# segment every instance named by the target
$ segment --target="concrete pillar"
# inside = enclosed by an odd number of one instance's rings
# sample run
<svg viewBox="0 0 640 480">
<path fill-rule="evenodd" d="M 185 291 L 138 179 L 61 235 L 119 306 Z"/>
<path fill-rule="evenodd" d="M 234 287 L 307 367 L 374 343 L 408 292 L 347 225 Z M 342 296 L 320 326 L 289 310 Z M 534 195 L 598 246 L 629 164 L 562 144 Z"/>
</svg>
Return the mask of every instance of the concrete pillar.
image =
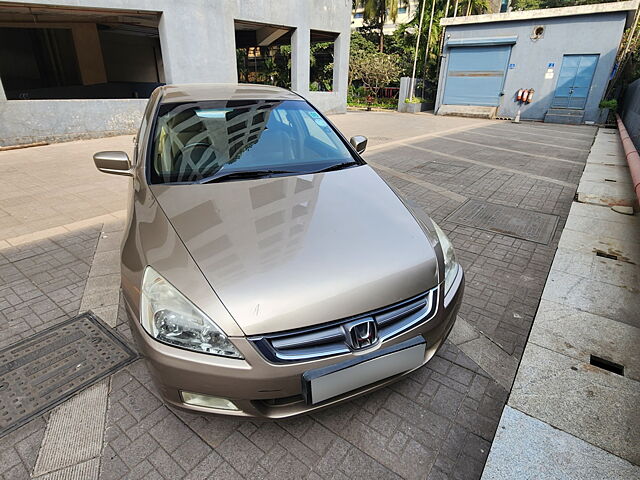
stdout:
<svg viewBox="0 0 640 480">
<path fill-rule="evenodd" d="M 349 51 L 350 45 L 350 38 L 348 34 L 342 33 L 336 39 L 334 43 L 334 56 L 333 79 L 333 91 L 344 95 L 346 103 L 346 97 L 348 86 Z"/>
<path fill-rule="evenodd" d="M 294 32 L 291 39 L 291 77 L 292 89 L 300 94 L 305 95 L 309 92 L 310 72 L 310 31 L 308 27 L 298 27 Z M 335 66 L 334 68 L 334 83 L 335 79 Z"/>
<path fill-rule="evenodd" d="M 405 103 L 405 99 L 409 97 L 409 91 L 410 87 L 411 77 L 401 77 L 400 82 L 399 92 L 398 99 L 398 110 L 401 111 L 401 106 Z"/>
<path fill-rule="evenodd" d="M 0 102 L 5 101 L 7 101 L 6 95 L 3 87 L 1 77 L 0 80 Z"/>
<path fill-rule="evenodd" d="M 78 24 L 72 26 L 72 34 L 81 77 L 82 85 L 88 85 L 106 83 L 107 79 L 106 71 L 96 24 Z"/>
<path fill-rule="evenodd" d="M 232 15 L 227 13 L 223 15 L 218 8 L 197 8 L 185 7 L 184 2 L 167 2 L 167 7 L 163 10 L 158 27 L 166 82 L 171 83 L 237 83 L 237 76 L 234 21 Z"/>
</svg>

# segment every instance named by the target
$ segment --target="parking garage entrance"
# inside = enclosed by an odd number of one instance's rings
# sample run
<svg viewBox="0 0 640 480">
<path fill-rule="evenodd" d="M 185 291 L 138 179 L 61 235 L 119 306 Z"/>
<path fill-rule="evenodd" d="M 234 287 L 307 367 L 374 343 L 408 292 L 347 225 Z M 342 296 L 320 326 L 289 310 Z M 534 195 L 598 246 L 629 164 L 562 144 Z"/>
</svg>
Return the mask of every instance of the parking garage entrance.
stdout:
<svg viewBox="0 0 640 480">
<path fill-rule="evenodd" d="M 7 100 L 54 99 L 136 98 L 147 98 L 155 87 L 165 82 L 164 71 L 158 31 L 159 13 L 78 8 L 11 5 L 1 5 L 0 10 L 0 77 Z"/>
</svg>

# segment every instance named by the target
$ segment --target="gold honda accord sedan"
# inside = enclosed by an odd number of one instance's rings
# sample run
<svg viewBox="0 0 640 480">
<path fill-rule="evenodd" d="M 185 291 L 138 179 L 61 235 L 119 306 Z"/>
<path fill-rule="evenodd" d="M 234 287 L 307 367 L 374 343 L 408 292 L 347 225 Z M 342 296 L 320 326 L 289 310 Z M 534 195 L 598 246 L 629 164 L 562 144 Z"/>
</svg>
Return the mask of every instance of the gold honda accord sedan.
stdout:
<svg viewBox="0 0 640 480">
<path fill-rule="evenodd" d="M 447 235 L 418 208 L 399 196 L 361 157 L 367 139 L 357 135 L 348 142 L 326 117 L 299 95 L 280 88 L 256 85 L 166 85 L 155 90 L 147 104 L 132 160 L 123 152 L 101 152 L 94 155 L 95 166 L 102 172 L 132 177 L 127 225 L 122 245 L 122 289 L 132 333 L 165 402 L 195 411 L 234 415 L 280 418 L 304 413 L 345 401 L 386 385 L 421 367 L 434 356 L 453 326 L 464 288 L 463 274 Z"/>
</svg>

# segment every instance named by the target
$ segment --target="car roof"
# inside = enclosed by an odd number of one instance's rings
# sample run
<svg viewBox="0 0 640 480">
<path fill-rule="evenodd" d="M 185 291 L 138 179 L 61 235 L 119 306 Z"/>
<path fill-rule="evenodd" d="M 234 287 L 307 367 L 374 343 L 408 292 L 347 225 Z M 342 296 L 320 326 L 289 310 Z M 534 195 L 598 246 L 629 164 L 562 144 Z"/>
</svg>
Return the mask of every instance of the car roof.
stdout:
<svg viewBox="0 0 640 480">
<path fill-rule="evenodd" d="M 178 103 L 198 101 L 217 100 L 301 100 L 300 96 L 289 90 L 282 88 L 273 86 L 256 84 L 174 84 L 161 87 L 162 91 L 161 103 Z"/>
</svg>

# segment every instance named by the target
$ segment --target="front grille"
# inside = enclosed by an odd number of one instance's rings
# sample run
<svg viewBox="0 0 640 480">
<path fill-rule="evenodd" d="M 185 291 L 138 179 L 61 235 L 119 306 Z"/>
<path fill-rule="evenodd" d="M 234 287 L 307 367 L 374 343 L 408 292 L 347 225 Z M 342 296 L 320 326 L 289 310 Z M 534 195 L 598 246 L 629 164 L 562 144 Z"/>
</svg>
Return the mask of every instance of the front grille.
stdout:
<svg viewBox="0 0 640 480">
<path fill-rule="evenodd" d="M 345 332 L 343 325 L 359 319 L 371 319 L 377 324 L 378 342 L 387 340 L 419 324 L 430 320 L 437 311 L 437 297 L 438 287 L 412 298 L 376 311 L 350 318 L 313 327 L 266 335 L 257 336 L 248 338 L 269 361 L 276 363 L 294 362 L 321 358 L 350 352 Z"/>
</svg>

